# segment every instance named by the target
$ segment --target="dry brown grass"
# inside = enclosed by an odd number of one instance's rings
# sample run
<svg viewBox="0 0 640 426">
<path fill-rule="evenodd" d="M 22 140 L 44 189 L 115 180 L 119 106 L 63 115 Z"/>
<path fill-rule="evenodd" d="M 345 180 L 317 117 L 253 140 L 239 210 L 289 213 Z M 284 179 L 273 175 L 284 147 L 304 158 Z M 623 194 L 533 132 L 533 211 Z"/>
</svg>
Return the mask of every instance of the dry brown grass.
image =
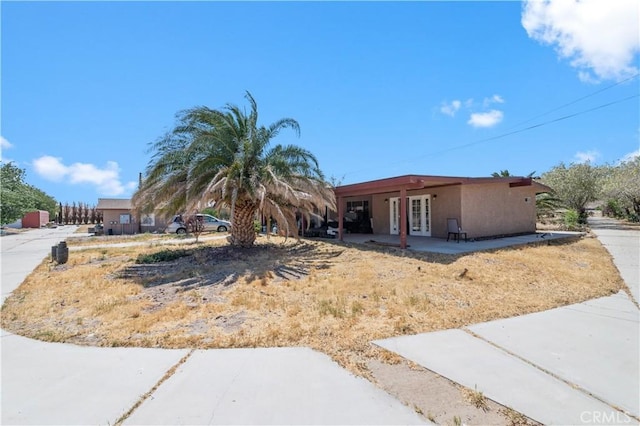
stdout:
<svg viewBox="0 0 640 426">
<path fill-rule="evenodd" d="M 287 346 L 308 346 L 326 353 L 351 371 L 367 376 L 366 361 L 372 357 L 394 363 L 394 354 L 372 347 L 370 341 L 393 336 L 460 327 L 464 325 L 539 311 L 614 293 L 625 287 L 608 254 L 595 238 L 587 238 L 567 244 L 526 247 L 456 256 L 403 252 L 394 248 L 374 249 L 320 241 L 302 241 L 261 238 L 249 251 L 227 247 L 224 239 L 167 248 L 146 244 L 138 247 L 87 249 L 71 252 L 69 262 L 58 266 L 44 261 L 7 300 L 2 309 L 2 327 L 16 333 L 44 340 L 106 346 L 135 346 L 181 348 L 209 348 Z M 138 255 L 178 249 L 186 249 L 190 255 L 170 262 L 135 264 Z"/>
</svg>

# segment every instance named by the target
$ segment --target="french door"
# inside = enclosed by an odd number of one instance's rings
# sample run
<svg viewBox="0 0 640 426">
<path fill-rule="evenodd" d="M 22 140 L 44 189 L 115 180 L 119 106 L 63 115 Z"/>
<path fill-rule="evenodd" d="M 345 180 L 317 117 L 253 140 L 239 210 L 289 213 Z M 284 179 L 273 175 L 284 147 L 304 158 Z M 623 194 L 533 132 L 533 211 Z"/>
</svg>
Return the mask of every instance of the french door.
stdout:
<svg viewBox="0 0 640 426">
<path fill-rule="evenodd" d="M 421 195 L 408 197 L 408 206 L 407 210 L 409 223 L 409 235 L 424 236 L 431 236 L 430 217 L 430 195 Z M 390 234 L 394 235 L 398 235 L 400 230 L 400 197 L 389 198 L 390 216 Z"/>
<path fill-rule="evenodd" d="M 430 217 L 430 195 L 422 195 L 418 196 L 412 196 L 408 198 L 409 202 L 409 207 L 408 211 L 409 219 L 409 234 L 417 236 L 431 236 Z"/>
<path fill-rule="evenodd" d="M 395 235 L 399 235 L 400 225 L 400 197 L 389 198 L 390 214 L 390 234 Z"/>
</svg>

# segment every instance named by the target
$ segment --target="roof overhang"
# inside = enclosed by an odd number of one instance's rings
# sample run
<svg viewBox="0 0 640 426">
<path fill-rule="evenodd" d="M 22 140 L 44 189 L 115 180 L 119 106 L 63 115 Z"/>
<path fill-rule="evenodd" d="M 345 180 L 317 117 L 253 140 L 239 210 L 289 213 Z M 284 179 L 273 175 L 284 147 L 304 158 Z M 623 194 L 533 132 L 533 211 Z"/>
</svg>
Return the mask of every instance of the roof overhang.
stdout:
<svg viewBox="0 0 640 426">
<path fill-rule="evenodd" d="M 334 192 L 337 197 L 363 196 L 368 195 L 395 192 L 402 190 L 416 190 L 428 188 L 433 188 L 457 185 L 482 184 L 503 184 L 507 183 L 509 187 L 530 186 L 535 183 L 537 192 L 546 192 L 551 189 L 535 181 L 530 177 L 455 177 L 439 176 L 417 175 L 406 175 L 401 176 L 347 185 L 335 187 Z"/>
</svg>

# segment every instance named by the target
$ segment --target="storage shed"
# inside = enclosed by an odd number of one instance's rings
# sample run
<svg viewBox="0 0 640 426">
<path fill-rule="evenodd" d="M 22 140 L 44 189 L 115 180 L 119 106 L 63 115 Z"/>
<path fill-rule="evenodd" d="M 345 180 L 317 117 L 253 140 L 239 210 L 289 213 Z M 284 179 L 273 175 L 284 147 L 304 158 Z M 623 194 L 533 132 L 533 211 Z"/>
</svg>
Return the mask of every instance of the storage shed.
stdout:
<svg viewBox="0 0 640 426">
<path fill-rule="evenodd" d="M 49 223 L 50 219 L 49 212 L 45 211 L 38 210 L 26 213 L 22 219 L 22 228 L 40 228 L 45 226 Z"/>
</svg>

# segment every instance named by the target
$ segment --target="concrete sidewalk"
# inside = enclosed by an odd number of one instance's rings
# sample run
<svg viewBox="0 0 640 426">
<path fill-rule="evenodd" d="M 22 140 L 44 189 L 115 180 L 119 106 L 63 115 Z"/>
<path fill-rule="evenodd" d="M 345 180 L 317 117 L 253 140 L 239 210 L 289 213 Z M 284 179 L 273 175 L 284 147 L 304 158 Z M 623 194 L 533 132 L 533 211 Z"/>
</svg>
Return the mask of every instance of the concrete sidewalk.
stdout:
<svg viewBox="0 0 640 426">
<path fill-rule="evenodd" d="M 78 227 L 73 225 L 69 225 L 56 228 L 47 228 L 35 229 L 14 234 L 0 237 L 0 251 L 1 255 L 0 264 L 0 272 L 2 279 L 0 280 L 2 304 L 7 296 L 21 284 L 28 274 L 50 254 L 51 246 L 56 245 L 74 233 Z"/>
<path fill-rule="evenodd" d="M 636 304 L 640 303 L 640 228 L 631 229 L 620 225 L 620 222 L 610 218 L 592 217 L 589 220 L 589 225 L 600 241 L 612 255 L 622 277 L 627 284 L 634 299 Z"/>
<path fill-rule="evenodd" d="M 348 373 L 323 354 L 304 348 L 201 350 L 196 351 L 129 348 L 100 348 L 41 342 L 1 332 L 2 375 L 0 392 L 1 424 L 112 424 L 129 412 L 124 424 L 425 424 L 426 420 L 369 382 Z M 479 324 L 462 329 L 382 340 L 375 343 L 397 353 L 543 423 L 548 424 L 639 424 L 639 350 L 640 316 L 637 305 L 623 292 L 612 296 L 531 315 Z M 2 254 L 2 297 L 7 297 L 50 252 L 50 247 L 75 230 L 72 226 L 57 229 L 31 231 L 0 239 Z M 638 249 L 636 238 L 609 228 L 603 235 L 621 273 L 633 291 L 637 291 L 638 265 L 630 259 L 619 261 L 619 257 Z"/>
<path fill-rule="evenodd" d="M 4 425 L 27 424 L 58 424 L 62 425 L 113 424 L 132 410 L 125 424 L 424 424 L 429 423 L 414 411 L 364 379 L 355 376 L 340 367 L 327 356 L 307 348 L 239 349 L 198 351 L 131 348 L 100 348 L 41 342 L 2 331 L 0 339 L 1 351 L 0 423 Z M 56 229 L 40 229 L 0 238 L 2 261 L 2 291 L 3 301 L 50 252 L 50 248 L 75 231 L 75 227 L 63 227 Z"/>
<path fill-rule="evenodd" d="M 615 295 L 534 314 L 475 325 L 461 330 L 450 330 L 382 340 L 373 342 L 469 388 L 476 389 L 492 400 L 512 408 L 543 424 L 637 424 L 640 417 L 640 312 L 637 305 L 624 291 Z M 613 230 L 605 233 L 598 229 L 597 236 L 605 235 L 604 245 L 610 250 L 616 264 L 632 293 L 638 289 L 638 235 L 635 231 Z"/>
</svg>

